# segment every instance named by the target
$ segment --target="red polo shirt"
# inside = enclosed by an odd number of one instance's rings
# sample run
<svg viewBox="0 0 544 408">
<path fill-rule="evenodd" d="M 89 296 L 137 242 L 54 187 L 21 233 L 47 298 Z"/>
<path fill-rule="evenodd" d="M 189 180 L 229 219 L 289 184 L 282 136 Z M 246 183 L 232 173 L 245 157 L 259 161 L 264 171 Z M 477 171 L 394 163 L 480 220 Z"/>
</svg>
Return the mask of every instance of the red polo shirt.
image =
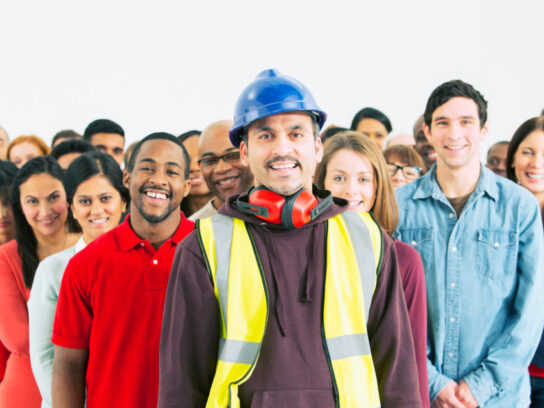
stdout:
<svg viewBox="0 0 544 408">
<path fill-rule="evenodd" d="M 129 224 L 129 217 L 119 226 L 95 240 L 71 259 L 66 269 L 61 285 L 54 324 L 52 340 L 55 345 L 70 348 L 89 348 L 89 358 L 86 376 L 87 396 L 87 407 L 157 407 L 159 372 L 159 348 L 164 300 L 173 258 L 177 244 L 193 230 L 194 224 L 182 215 L 180 224 L 174 235 L 156 251 L 148 241 L 139 238 Z"/>
</svg>

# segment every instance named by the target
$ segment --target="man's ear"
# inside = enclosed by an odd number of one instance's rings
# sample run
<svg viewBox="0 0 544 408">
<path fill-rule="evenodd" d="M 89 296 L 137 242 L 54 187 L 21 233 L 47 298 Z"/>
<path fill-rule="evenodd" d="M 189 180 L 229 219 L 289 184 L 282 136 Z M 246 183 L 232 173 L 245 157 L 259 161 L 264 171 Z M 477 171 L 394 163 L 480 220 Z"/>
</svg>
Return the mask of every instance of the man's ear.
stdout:
<svg viewBox="0 0 544 408">
<path fill-rule="evenodd" d="M 186 181 L 185 179 L 184 189 L 183 198 L 187 197 L 189 195 L 191 187 L 191 183 L 189 179 L 187 179 Z"/>
<path fill-rule="evenodd" d="M 123 183 L 125 186 L 125 187 L 129 188 L 130 180 L 130 174 L 127 169 L 124 169 L 123 172 Z"/>
<path fill-rule="evenodd" d="M 320 138 L 318 136 L 315 141 L 316 157 L 316 163 L 320 163 L 322 159 L 324 150 L 323 144 Z"/>
<path fill-rule="evenodd" d="M 489 121 L 486 121 L 482 127 L 481 130 L 480 140 L 482 141 L 486 139 L 488 134 L 489 128 Z"/>
<path fill-rule="evenodd" d="M 243 141 L 241 141 L 240 146 L 240 157 L 241 161 L 244 166 L 249 167 L 249 161 L 248 157 L 247 144 Z"/>
<path fill-rule="evenodd" d="M 425 136 L 427 140 L 431 145 L 433 144 L 431 132 L 430 128 L 425 124 L 427 123 L 423 123 L 422 126 L 423 131 Z"/>
</svg>

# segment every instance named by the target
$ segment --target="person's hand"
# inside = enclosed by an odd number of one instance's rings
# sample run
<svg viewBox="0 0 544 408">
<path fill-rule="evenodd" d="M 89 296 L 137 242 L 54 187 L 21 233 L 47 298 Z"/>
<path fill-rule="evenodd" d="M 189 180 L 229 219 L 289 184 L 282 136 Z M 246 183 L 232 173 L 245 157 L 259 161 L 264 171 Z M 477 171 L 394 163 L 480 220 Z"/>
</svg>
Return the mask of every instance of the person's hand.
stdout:
<svg viewBox="0 0 544 408">
<path fill-rule="evenodd" d="M 461 380 L 456 389 L 455 393 L 458 399 L 458 400 L 462 402 L 465 408 L 474 408 L 478 407 L 478 403 L 474 397 L 467 383 L 463 380 Z"/>
<path fill-rule="evenodd" d="M 465 406 L 458 398 L 456 394 L 458 384 L 452 380 L 443 388 L 435 399 L 432 404 L 432 408 L 465 408 Z"/>
</svg>

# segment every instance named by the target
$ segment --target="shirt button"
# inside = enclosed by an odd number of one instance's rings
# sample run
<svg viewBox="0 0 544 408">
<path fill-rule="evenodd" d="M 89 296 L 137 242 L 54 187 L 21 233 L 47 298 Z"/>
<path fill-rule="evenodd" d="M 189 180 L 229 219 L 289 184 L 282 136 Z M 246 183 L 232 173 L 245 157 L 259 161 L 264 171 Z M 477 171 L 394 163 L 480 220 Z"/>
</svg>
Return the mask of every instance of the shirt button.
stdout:
<svg viewBox="0 0 544 408">
<path fill-rule="evenodd" d="M 496 248 L 499 247 L 499 243 L 497 242 L 495 242 L 494 244 L 494 248 L 495 246 Z"/>
<path fill-rule="evenodd" d="M 454 246 L 452 249 L 453 252 L 456 252 L 457 250 L 456 246 L 455 248 Z"/>
<path fill-rule="evenodd" d="M 450 213 L 448 217 L 451 218 L 452 218 L 456 215 L 454 213 Z"/>
<path fill-rule="evenodd" d="M 140 242 L 141 243 L 139 244 L 142 248 L 145 244 L 142 242 Z"/>
<path fill-rule="evenodd" d="M 451 283 L 450 286 L 452 288 L 453 288 L 457 285 L 455 283 Z"/>
<path fill-rule="evenodd" d="M 453 317 L 451 317 L 450 319 L 450 323 L 451 321 L 452 323 L 455 322 L 455 318 Z"/>
<path fill-rule="evenodd" d="M 158 260 L 155 259 L 152 261 L 154 265 L 157 265 L 158 264 Z"/>
<path fill-rule="evenodd" d="M 451 352 L 449 353 L 448 354 L 449 357 L 453 357 L 453 353 Z"/>
<path fill-rule="evenodd" d="M 411 241 L 411 245 L 415 245 L 418 243 L 415 241 Z"/>
</svg>

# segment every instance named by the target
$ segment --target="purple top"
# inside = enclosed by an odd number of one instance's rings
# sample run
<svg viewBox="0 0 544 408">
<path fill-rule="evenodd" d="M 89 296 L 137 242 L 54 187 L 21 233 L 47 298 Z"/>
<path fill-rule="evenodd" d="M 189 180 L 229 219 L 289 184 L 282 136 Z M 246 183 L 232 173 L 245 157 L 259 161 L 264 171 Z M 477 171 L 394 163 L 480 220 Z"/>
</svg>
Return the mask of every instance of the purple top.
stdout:
<svg viewBox="0 0 544 408">
<path fill-rule="evenodd" d="M 395 240 L 394 242 L 397 254 L 405 299 L 408 310 L 411 328 L 414 342 L 419 380 L 419 388 L 423 407 L 430 407 L 430 402 L 428 385 L 427 364 L 427 315 L 426 290 L 424 268 L 418 252 L 411 246 L 401 241 Z"/>
<path fill-rule="evenodd" d="M 269 294 L 269 318 L 258 362 L 251 376 L 239 389 L 241 407 L 257 406 L 262 407 L 335 408 L 334 390 L 321 336 L 325 261 L 325 244 L 326 220 L 347 209 L 347 201 L 337 201 L 312 222 L 295 230 L 288 230 L 237 211 L 235 196 L 229 198 L 219 212 L 245 220 L 253 236 L 262 264 Z M 200 407 L 205 406 L 216 366 L 219 334 L 219 309 L 203 258 L 196 234 L 192 233 L 178 246 L 170 278 L 164 309 L 160 358 L 159 408 Z M 411 330 L 392 240 L 384 233 L 385 244 L 382 265 L 369 313 L 367 325 L 372 354 L 377 376 L 382 407 L 421 407 L 416 362 Z"/>
</svg>

